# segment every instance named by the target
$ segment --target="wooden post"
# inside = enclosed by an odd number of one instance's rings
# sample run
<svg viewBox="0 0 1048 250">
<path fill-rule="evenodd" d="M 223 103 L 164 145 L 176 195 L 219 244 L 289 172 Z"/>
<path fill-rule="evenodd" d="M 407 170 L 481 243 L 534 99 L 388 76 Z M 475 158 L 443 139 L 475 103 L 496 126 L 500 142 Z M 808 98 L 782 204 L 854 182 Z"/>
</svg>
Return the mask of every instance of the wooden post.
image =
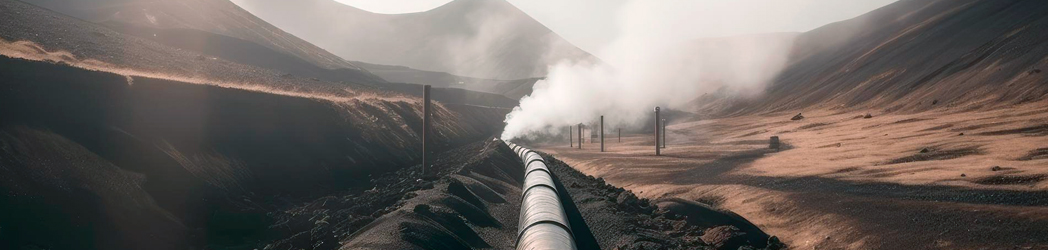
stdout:
<svg viewBox="0 0 1048 250">
<path fill-rule="evenodd" d="M 430 173 L 426 170 L 429 168 L 429 151 L 432 149 L 428 147 L 430 138 L 429 138 L 431 119 L 431 108 L 430 103 L 431 99 L 430 95 L 431 85 L 423 85 L 423 116 L 422 139 L 422 174 L 424 177 L 430 174 L 435 175 L 435 173 Z"/>
<path fill-rule="evenodd" d="M 569 130 L 569 136 L 568 134 L 569 140 L 569 148 L 573 148 L 574 146 L 574 139 L 572 137 L 573 135 L 572 130 L 572 126 L 568 126 Z"/>
<path fill-rule="evenodd" d="M 577 125 L 578 127 L 578 137 L 579 141 L 578 146 L 579 149 L 582 149 L 582 132 L 583 128 L 581 123 Z"/>
<path fill-rule="evenodd" d="M 604 137 L 604 117 L 602 116 L 600 116 L 600 136 L 601 152 L 604 152 L 605 150 Z"/>
<path fill-rule="evenodd" d="M 655 148 L 656 156 L 660 156 L 661 154 L 660 141 L 660 107 L 655 107 L 654 111 L 655 113 Z"/>
<path fill-rule="evenodd" d="M 618 130 L 618 142 L 621 142 L 621 128 L 616 129 Z"/>
</svg>

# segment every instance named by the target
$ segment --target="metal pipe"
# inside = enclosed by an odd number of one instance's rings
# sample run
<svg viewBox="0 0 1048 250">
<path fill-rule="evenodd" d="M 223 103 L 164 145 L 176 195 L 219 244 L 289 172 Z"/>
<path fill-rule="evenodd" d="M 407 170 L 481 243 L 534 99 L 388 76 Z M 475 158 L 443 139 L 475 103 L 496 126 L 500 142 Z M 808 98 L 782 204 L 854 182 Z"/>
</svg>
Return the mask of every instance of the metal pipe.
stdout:
<svg viewBox="0 0 1048 250">
<path fill-rule="evenodd" d="M 552 174 L 542 158 L 538 153 L 511 143 L 506 142 L 518 155 L 525 165 L 525 179 L 522 187 L 521 206 L 516 244 L 516 249 L 524 250 L 539 249 L 564 249 L 573 250 L 577 249 L 568 218 L 560 199 L 556 185 L 553 180 Z"/>
<path fill-rule="evenodd" d="M 661 155 L 660 140 L 660 107 L 656 106 L 654 110 L 655 114 L 655 148 L 656 156 L 657 156 Z"/>
</svg>

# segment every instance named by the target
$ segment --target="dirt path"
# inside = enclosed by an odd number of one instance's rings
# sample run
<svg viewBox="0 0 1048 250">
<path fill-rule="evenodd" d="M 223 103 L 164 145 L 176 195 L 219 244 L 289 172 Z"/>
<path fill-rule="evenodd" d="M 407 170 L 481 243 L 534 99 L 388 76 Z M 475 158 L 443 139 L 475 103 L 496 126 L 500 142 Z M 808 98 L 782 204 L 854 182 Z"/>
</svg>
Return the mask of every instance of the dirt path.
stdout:
<svg viewBox="0 0 1048 250">
<path fill-rule="evenodd" d="M 604 178 L 611 184 L 626 187 L 647 198 L 675 197 L 712 203 L 740 214 L 797 249 L 1048 249 L 1048 188 L 1042 177 L 1048 165 L 1043 158 L 1023 156 L 1036 155 L 1046 137 L 1035 132 L 1013 133 L 995 132 L 1020 130 L 1046 123 L 1045 114 L 1024 109 L 977 113 L 930 113 L 873 119 L 853 118 L 848 114 L 814 113 L 801 122 L 780 122 L 781 117 L 754 117 L 684 123 L 670 126 L 669 146 L 660 157 L 653 156 L 652 139 L 645 135 L 625 136 L 620 144 L 612 137 L 607 146 L 608 152 L 600 153 L 598 144 L 585 144 L 583 149 L 572 149 L 564 145 L 546 145 L 540 149 L 555 155 L 584 173 Z M 781 135 L 790 148 L 780 151 L 766 149 L 768 135 Z M 928 128 L 941 127 L 945 124 L 966 129 L 928 132 Z M 914 154 L 922 148 L 930 148 L 931 152 Z M 989 169 L 996 164 L 1003 166 L 996 171 Z"/>
</svg>

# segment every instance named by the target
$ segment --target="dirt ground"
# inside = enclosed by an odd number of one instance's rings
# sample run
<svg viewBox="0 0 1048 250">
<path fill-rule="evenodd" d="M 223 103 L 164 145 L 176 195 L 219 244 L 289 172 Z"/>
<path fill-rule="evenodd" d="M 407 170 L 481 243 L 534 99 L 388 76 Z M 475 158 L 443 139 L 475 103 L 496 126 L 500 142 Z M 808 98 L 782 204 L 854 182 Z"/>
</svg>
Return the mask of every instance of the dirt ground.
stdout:
<svg viewBox="0 0 1048 250">
<path fill-rule="evenodd" d="M 621 142 L 612 134 L 606 138 L 606 152 L 600 152 L 599 141 L 585 142 L 583 149 L 569 148 L 566 143 L 541 145 L 539 149 L 554 155 L 583 173 L 603 178 L 610 184 L 630 189 L 642 197 L 653 199 L 678 198 L 698 201 L 736 212 L 771 234 L 778 236 L 794 249 L 1048 249 L 1048 163 L 1048 104 L 1039 102 L 991 111 L 964 111 L 945 106 L 930 111 L 912 114 L 872 114 L 872 118 L 862 118 L 866 113 L 820 110 L 804 112 L 805 119 L 793 121 L 794 112 L 669 124 L 668 145 L 660 156 L 654 156 L 653 139 L 650 135 L 624 135 Z M 779 136 L 785 146 L 780 150 L 768 149 L 769 136 Z"/>
</svg>

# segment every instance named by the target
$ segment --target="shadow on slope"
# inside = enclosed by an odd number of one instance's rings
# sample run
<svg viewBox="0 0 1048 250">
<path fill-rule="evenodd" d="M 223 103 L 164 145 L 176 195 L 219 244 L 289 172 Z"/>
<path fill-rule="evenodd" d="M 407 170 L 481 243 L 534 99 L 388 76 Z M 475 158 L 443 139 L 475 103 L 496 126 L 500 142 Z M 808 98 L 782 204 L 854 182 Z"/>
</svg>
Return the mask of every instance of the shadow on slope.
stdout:
<svg viewBox="0 0 1048 250">
<path fill-rule="evenodd" d="M 345 189 L 363 189 L 373 186 L 367 178 L 417 163 L 420 125 L 418 100 L 353 99 L 339 102 L 145 78 L 135 78 L 68 67 L 64 65 L 0 57 L 0 130 L 0 157 L 3 161 L 0 203 L 20 213 L 3 213 L 0 243 L 17 248 L 24 246 L 66 249 L 182 249 L 207 245 L 216 248 L 250 249 L 264 247 L 273 220 L 271 213 L 302 200 Z M 435 145 L 457 146 L 496 133 L 505 111 L 496 109 L 435 105 Z"/>
</svg>

